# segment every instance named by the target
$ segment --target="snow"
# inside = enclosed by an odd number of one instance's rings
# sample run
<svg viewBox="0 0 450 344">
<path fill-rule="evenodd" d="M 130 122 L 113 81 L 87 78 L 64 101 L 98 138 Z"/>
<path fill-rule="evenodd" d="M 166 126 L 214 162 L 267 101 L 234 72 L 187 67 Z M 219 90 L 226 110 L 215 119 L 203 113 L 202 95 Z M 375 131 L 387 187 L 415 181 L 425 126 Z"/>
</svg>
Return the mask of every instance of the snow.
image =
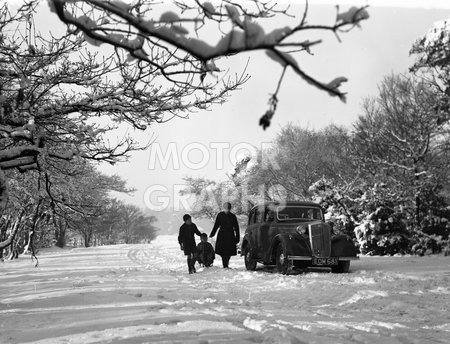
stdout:
<svg viewBox="0 0 450 344">
<path fill-rule="evenodd" d="M 432 28 L 431 27 L 425 36 L 424 45 L 426 47 L 433 46 L 437 44 L 447 44 L 450 40 L 450 19 L 445 19 L 447 20 L 442 20 L 435 23 Z"/>
<path fill-rule="evenodd" d="M 153 243 L 145 245 L 124 245 L 89 248 L 50 249 L 41 251 L 39 268 L 35 268 L 28 256 L 17 260 L 0 263 L 0 343 L 154 343 L 221 343 L 225 342 L 248 343 L 447 343 L 450 330 L 449 302 L 450 298 L 450 259 L 444 256 L 416 257 L 361 257 L 360 261 L 352 262 L 350 274 L 331 274 L 326 268 L 287 276 L 277 275 L 270 267 L 261 267 L 255 272 L 246 271 L 241 257 L 232 257 L 229 271 L 216 266 L 209 268 L 197 268 L 198 274 L 187 275 L 186 261 L 174 235 L 159 236 Z M 214 263 L 219 266 L 220 256 Z"/>
</svg>

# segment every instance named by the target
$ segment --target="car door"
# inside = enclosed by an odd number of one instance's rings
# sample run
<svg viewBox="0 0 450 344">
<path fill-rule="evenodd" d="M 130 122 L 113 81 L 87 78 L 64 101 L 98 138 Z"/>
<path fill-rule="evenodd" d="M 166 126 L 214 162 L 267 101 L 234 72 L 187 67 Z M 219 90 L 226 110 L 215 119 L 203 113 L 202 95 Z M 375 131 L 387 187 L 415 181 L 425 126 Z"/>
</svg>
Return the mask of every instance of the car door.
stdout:
<svg viewBox="0 0 450 344">
<path fill-rule="evenodd" d="M 262 258 L 263 256 L 263 243 L 264 237 L 261 226 L 265 225 L 264 224 L 264 207 L 257 207 L 256 209 L 255 207 L 254 225 L 253 232 L 254 244 L 254 248 L 258 258 Z"/>
<path fill-rule="evenodd" d="M 274 238 L 278 233 L 276 223 L 274 217 L 274 212 L 268 206 L 264 210 L 264 215 L 260 226 L 261 248 L 261 252 L 264 258 L 270 259 L 270 257 L 266 257 L 270 250 L 272 242 Z"/>
<path fill-rule="evenodd" d="M 256 234 L 257 230 L 257 226 L 255 222 L 256 210 L 257 209 L 252 209 L 249 215 L 247 230 L 247 233 L 250 240 L 250 244 L 252 248 L 256 251 L 257 245 L 257 236 Z"/>
</svg>

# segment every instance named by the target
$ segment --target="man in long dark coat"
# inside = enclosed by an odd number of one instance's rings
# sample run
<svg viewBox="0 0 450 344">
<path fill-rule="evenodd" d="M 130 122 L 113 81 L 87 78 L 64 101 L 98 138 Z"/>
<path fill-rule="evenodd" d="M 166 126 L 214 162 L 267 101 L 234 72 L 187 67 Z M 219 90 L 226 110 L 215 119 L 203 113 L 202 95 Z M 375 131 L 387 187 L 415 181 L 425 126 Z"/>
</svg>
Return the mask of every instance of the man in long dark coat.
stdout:
<svg viewBox="0 0 450 344">
<path fill-rule="evenodd" d="M 237 251 L 236 246 L 239 243 L 240 239 L 239 225 L 235 214 L 231 213 L 231 204 L 228 202 L 224 204 L 224 210 L 217 215 L 216 220 L 214 226 L 210 235 L 211 238 L 215 236 L 218 229 L 219 231 L 217 236 L 215 249 L 215 253 L 221 256 L 223 265 L 224 268 L 228 268 L 229 262 L 231 256 L 237 255 Z"/>
<path fill-rule="evenodd" d="M 194 234 L 201 236 L 201 232 L 198 230 L 197 226 L 193 223 L 189 214 L 185 214 L 183 217 L 184 224 L 180 227 L 178 239 L 179 244 L 181 249 L 187 257 L 187 262 L 190 275 L 191 274 L 196 272 L 195 268 L 196 254 L 196 244 Z"/>
</svg>

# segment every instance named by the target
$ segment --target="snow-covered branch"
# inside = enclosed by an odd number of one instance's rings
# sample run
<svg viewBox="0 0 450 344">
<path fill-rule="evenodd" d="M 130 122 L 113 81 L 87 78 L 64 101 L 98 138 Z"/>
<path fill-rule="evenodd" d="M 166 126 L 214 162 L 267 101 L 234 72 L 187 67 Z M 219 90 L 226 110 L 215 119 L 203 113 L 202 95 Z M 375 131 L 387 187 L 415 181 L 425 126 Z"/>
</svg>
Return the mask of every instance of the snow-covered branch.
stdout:
<svg viewBox="0 0 450 344">
<path fill-rule="evenodd" d="M 49 0 L 50 8 L 74 32 L 81 31 L 85 41 L 97 46 L 105 43 L 128 53 L 127 60 L 136 62 L 136 66 L 146 65 L 149 71 L 159 74 L 176 87 L 188 88 L 193 91 L 210 92 L 216 87 L 216 83 L 205 83 L 206 74 L 223 73 L 217 65 L 219 58 L 256 50 L 266 51 L 268 55 L 284 68 L 289 67 L 304 81 L 324 91 L 345 101 L 345 93 L 340 90 L 341 84 L 348 80 L 344 77 L 338 77 L 329 82 L 321 82 L 300 67 L 295 53 L 310 53 L 313 46 L 320 44 L 321 40 L 311 41 L 297 38 L 295 34 L 313 31 L 333 32 L 339 40 L 339 34 L 348 31 L 369 17 L 366 7 L 352 7 L 346 11 L 342 11 L 338 8 L 335 22 L 330 25 L 315 25 L 307 23 L 308 3 L 306 2 L 304 13 L 299 23 L 292 27 L 285 26 L 266 33 L 261 23 L 268 17 L 275 15 L 288 15 L 287 9 L 278 10 L 276 6 L 262 1 L 251 1 L 244 3 L 229 1 L 224 1 L 218 5 L 208 2 L 198 2 L 194 5 L 179 1 L 175 3 L 172 10 L 167 10 L 167 6 L 159 17 L 150 15 L 160 8 L 153 2 L 143 0 L 134 5 L 116 1 L 87 0 L 75 2 L 64 0 Z M 213 29 L 221 36 L 212 44 L 202 37 L 201 33 L 206 30 L 210 33 Z M 240 78 L 237 83 L 242 84 L 247 78 Z"/>
</svg>

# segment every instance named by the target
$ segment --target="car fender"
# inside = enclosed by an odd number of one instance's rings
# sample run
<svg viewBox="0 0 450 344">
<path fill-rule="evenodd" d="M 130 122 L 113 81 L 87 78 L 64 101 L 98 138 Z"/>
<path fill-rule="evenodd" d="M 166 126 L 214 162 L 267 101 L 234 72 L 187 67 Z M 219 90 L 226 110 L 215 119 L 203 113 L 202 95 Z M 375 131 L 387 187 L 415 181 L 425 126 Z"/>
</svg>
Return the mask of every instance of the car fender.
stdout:
<svg viewBox="0 0 450 344">
<path fill-rule="evenodd" d="M 271 248 L 267 258 L 270 258 L 273 263 L 279 244 L 284 246 L 288 255 L 297 256 L 312 256 L 311 249 L 309 243 L 306 238 L 299 234 L 295 233 L 283 233 L 275 236 L 272 242 Z"/>
<path fill-rule="evenodd" d="M 242 240 L 241 248 L 241 252 L 240 255 L 243 256 L 244 254 L 244 250 L 247 245 L 251 245 L 251 240 L 249 235 L 247 234 L 245 234 Z"/>
<path fill-rule="evenodd" d="M 351 239 L 344 235 L 335 235 L 331 240 L 331 256 L 334 257 L 353 257 L 357 255 L 357 251 L 356 247 Z"/>
</svg>

